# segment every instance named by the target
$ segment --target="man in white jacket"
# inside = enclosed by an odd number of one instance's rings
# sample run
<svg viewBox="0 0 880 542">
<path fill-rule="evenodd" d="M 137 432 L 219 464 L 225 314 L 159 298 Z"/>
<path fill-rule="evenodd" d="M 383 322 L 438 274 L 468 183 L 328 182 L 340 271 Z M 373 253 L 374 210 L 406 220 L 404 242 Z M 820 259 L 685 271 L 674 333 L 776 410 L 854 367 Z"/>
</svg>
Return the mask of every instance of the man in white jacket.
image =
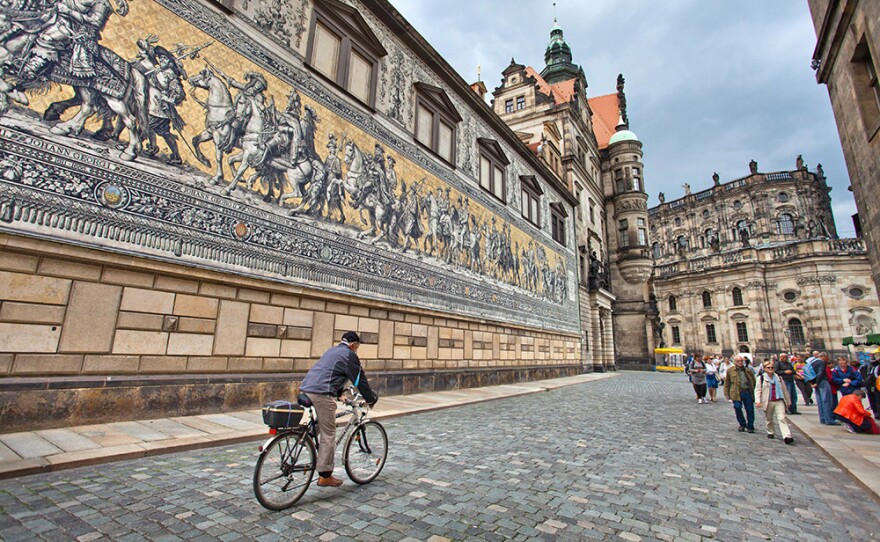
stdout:
<svg viewBox="0 0 880 542">
<path fill-rule="evenodd" d="M 786 444 L 793 444 L 793 439 L 786 418 L 786 412 L 791 402 L 787 387 L 781 377 L 775 373 L 774 364 L 771 360 L 766 360 L 763 366 L 764 372 L 756 377 L 755 397 L 756 401 L 755 406 L 764 410 L 766 420 L 767 438 L 775 438 L 774 421 Z"/>
</svg>

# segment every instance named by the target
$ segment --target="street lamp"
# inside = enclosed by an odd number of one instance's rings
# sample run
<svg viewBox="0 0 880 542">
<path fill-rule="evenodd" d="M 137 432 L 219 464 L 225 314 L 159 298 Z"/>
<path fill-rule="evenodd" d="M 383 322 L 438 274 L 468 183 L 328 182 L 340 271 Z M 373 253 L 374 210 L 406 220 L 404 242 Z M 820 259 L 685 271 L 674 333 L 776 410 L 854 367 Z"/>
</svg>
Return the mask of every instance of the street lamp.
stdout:
<svg viewBox="0 0 880 542">
<path fill-rule="evenodd" d="M 792 349 L 791 336 L 791 332 L 789 329 L 785 329 L 784 332 L 783 332 L 787 339 L 789 348 L 789 353 L 791 353 Z"/>
</svg>

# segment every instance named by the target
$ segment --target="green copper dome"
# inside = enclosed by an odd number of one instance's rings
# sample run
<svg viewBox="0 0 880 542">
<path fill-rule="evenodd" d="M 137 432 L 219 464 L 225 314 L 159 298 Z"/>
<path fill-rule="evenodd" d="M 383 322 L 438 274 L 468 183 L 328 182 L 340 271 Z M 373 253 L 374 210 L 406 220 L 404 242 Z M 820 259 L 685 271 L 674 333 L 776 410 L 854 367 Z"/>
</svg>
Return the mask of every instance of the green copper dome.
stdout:
<svg viewBox="0 0 880 542">
<path fill-rule="evenodd" d="M 634 141 L 638 142 L 639 140 L 636 134 L 628 129 L 624 129 L 616 132 L 612 135 L 609 141 L 609 145 L 619 142 L 624 141 Z"/>
</svg>

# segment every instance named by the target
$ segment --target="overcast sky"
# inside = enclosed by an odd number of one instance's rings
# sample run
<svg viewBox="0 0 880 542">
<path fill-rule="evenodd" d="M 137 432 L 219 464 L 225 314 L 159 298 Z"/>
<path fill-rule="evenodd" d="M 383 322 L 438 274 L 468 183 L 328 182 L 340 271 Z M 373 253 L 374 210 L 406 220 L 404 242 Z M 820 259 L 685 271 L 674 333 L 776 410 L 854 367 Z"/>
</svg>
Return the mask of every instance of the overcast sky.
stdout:
<svg viewBox="0 0 880 542">
<path fill-rule="evenodd" d="M 749 174 L 748 162 L 755 158 L 761 172 L 793 170 L 799 153 L 812 172 L 820 162 L 828 179 L 839 234 L 844 238 L 854 234 L 850 216 L 856 212 L 826 86 L 817 84 L 810 62 L 816 39 L 806 0 L 739 0 L 735 2 L 719 0 L 559 0 L 556 13 L 577 64 L 583 66 L 588 82 L 588 98 L 615 92 L 617 73 L 624 73 L 630 127 L 642 140 L 649 207 L 658 204 L 657 193 L 664 192 L 668 201 L 684 196 L 683 184 L 687 182 L 695 192 L 712 186 L 712 174 L 717 171 L 723 183 Z M 490 93 L 501 81 L 501 72 L 512 59 L 540 70 L 544 67 L 543 55 L 553 23 L 552 0 L 486 0 L 439 2 L 428 0 L 390 0 L 397 9 L 468 82 L 476 80 L 478 63 Z"/>
</svg>

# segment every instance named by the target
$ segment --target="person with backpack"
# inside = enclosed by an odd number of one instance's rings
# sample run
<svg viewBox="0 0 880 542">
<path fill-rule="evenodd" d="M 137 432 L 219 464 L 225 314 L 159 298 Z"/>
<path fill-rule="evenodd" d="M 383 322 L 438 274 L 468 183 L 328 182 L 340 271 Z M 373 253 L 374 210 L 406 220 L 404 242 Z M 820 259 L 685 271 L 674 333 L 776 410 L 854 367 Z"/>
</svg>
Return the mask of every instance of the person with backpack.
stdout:
<svg viewBox="0 0 880 542">
<path fill-rule="evenodd" d="M 789 400 L 786 404 L 788 409 L 788 414 L 793 415 L 798 415 L 797 406 L 797 395 L 795 379 L 795 370 L 794 366 L 790 360 L 787 353 L 781 353 L 774 363 L 774 374 L 783 381 L 787 389 Z"/>
<path fill-rule="evenodd" d="M 786 412 L 791 402 L 788 384 L 776 373 L 775 366 L 781 361 L 782 355 L 780 359 L 775 362 L 768 360 L 764 363 L 763 372 L 757 379 L 755 394 L 755 406 L 764 410 L 766 422 L 767 437 L 771 439 L 775 438 L 774 423 L 778 428 L 779 432 L 782 436 L 785 444 L 791 445 L 794 441 L 786 419 Z"/>
<path fill-rule="evenodd" d="M 810 405 L 814 404 L 812 397 L 812 387 L 806 383 L 806 379 L 804 373 L 804 369 L 807 364 L 801 357 L 793 357 L 792 361 L 795 371 L 795 383 L 803 398 L 805 405 Z"/>
<path fill-rule="evenodd" d="M 697 397 L 698 403 L 702 404 L 706 404 L 709 402 L 705 398 L 707 390 L 707 369 L 706 362 L 697 358 L 696 357 L 690 366 L 690 375 L 692 384 Z"/>
</svg>

